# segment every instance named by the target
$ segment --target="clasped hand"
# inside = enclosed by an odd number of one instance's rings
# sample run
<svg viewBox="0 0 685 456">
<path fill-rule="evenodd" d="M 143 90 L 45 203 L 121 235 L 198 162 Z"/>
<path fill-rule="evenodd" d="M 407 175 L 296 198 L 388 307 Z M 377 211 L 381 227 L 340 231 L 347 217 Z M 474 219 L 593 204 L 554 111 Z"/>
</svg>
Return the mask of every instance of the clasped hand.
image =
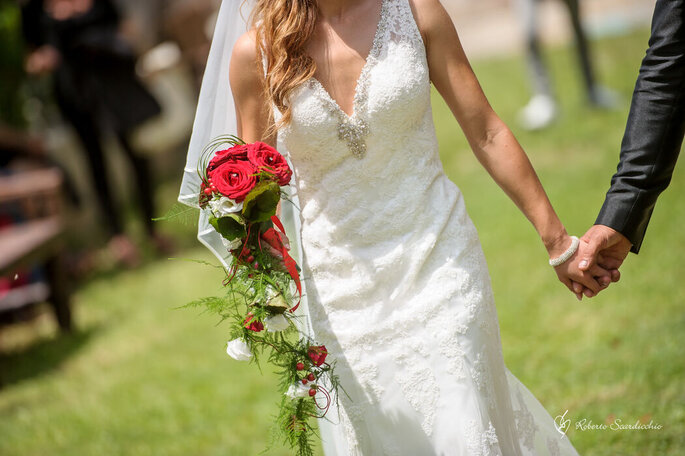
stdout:
<svg viewBox="0 0 685 456">
<path fill-rule="evenodd" d="M 579 247 L 573 256 L 568 260 L 555 268 L 558 278 L 580 301 L 583 296 L 590 297 L 596 296 L 599 292 L 606 288 L 613 282 L 617 282 L 620 278 L 619 268 L 628 254 L 632 245 L 625 236 L 609 227 L 602 225 L 593 225 L 580 239 Z"/>
</svg>

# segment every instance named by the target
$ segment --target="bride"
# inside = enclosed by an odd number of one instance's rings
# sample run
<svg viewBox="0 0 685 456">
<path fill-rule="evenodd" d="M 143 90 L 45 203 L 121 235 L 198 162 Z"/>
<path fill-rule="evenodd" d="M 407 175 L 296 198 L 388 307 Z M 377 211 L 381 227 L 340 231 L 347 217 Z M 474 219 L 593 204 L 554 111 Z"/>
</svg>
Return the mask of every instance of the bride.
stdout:
<svg viewBox="0 0 685 456">
<path fill-rule="evenodd" d="M 464 53 L 450 19 L 438 0 L 258 0 L 254 6 L 250 31 L 243 33 L 229 23 L 242 21 L 239 0 L 224 0 L 204 81 L 180 201 L 198 201 L 192 179 L 197 152 L 214 134 L 235 133 L 246 142 L 265 141 L 286 155 L 294 170 L 293 192 L 300 206 L 293 220 L 299 231 L 294 241 L 299 247 L 311 329 L 318 341 L 328 347 L 349 398 L 342 395 L 333 419 L 319 421 L 325 455 L 577 455 L 565 434 L 536 399 L 503 364 L 499 328 L 487 266 L 476 231 L 468 215 L 461 192 L 445 175 L 439 157 L 430 102 L 431 83 L 439 91 L 463 130 L 477 159 L 535 227 L 548 253 L 559 280 L 571 290 L 575 281 L 596 293 L 610 282 L 610 272 L 597 267 L 585 274 L 578 269 L 578 253 L 586 246 L 568 234 L 554 211 L 524 151 L 488 103 Z M 206 230 L 199 237 L 222 256 Z"/>
</svg>

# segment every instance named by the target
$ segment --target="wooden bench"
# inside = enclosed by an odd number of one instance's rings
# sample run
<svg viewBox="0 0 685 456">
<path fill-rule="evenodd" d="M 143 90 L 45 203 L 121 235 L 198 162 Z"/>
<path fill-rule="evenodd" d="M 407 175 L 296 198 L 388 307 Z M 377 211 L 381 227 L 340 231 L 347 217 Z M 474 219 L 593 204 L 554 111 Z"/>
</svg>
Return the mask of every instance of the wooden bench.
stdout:
<svg viewBox="0 0 685 456">
<path fill-rule="evenodd" d="M 10 289 L 7 293 L 0 297 L 0 313 L 12 312 L 34 303 L 47 301 L 52 305 L 59 327 L 65 331 L 70 331 L 72 327 L 69 284 L 61 253 L 64 229 L 61 219 L 61 191 L 63 180 L 61 173 L 53 168 L 19 172 L 10 176 L 0 177 L 0 205 L 11 203 L 17 205 L 26 221 L 0 229 L 0 277 L 8 277 L 11 281 L 18 269 L 38 265 L 44 265 L 47 283 L 38 282 Z"/>
</svg>

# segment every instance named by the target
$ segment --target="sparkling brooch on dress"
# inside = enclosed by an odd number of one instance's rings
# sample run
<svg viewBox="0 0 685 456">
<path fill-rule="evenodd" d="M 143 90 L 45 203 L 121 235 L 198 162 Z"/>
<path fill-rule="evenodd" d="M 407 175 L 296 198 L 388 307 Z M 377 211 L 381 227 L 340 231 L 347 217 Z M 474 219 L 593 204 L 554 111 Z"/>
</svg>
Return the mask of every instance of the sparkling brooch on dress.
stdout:
<svg viewBox="0 0 685 456">
<path fill-rule="evenodd" d="M 338 138 L 341 140 L 346 142 L 350 150 L 356 157 L 360 158 L 364 156 L 366 152 L 366 145 L 365 138 L 369 133 L 369 129 L 368 124 L 365 120 L 353 117 L 353 118 L 342 120 L 338 127 Z"/>
</svg>

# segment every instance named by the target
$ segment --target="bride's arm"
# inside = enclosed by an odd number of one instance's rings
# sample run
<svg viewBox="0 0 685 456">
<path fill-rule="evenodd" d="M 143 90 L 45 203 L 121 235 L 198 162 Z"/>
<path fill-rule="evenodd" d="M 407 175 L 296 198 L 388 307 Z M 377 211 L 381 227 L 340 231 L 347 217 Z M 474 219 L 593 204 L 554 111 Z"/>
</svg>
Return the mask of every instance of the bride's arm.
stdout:
<svg viewBox="0 0 685 456">
<path fill-rule="evenodd" d="M 229 70 L 229 80 L 235 103 L 237 124 L 237 136 L 247 143 L 262 141 L 276 148 L 276 133 L 266 136 L 273 121 L 269 102 L 264 95 L 264 73 L 263 66 L 258 56 L 254 30 L 243 34 L 238 40 L 233 48 Z M 277 209 L 277 216 L 280 216 L 280 200 Z"/>
<path fill-rule="evenodd" d="M 247 143 L 261 141 L 275 147 L 276 143 L 276 135 L 265 136 L 273 120 L 271 115 L 270 104 L 264 95 L 264 70 L 257 51 L 254 30 L 243 34 L 236 43 L 233 49 L 229 70 L 229 80 L 235 102 L 238 131 L 238 136 Z"/>
<path fill-rule="evenodd" d="M 476 157 L 495 181 L 507 194 L 535 227 L 551 258 L 556 258 L 570 246 L 571 240 L 553 208 L 527 156 L 509 129 L 493 110 L 486 98 L 464 53 L 452 21 L 438 0 L 411 0 L 416 20 L 425 43 L 431 80 L 444 99 L 463 130 Z M 577 268 L 578 256 L 577 252 L 569 261 L 555 268 L 560 280 L 572 291 L 572 281 L 580 282 L 593 292 L 588 295 L 594 295 L 603 287 L 592 276 L 601 276 L 602 285 L 610 283 L 610 274 L 606 270 L 599 268 L 583 273 Z"/>
</svg>

